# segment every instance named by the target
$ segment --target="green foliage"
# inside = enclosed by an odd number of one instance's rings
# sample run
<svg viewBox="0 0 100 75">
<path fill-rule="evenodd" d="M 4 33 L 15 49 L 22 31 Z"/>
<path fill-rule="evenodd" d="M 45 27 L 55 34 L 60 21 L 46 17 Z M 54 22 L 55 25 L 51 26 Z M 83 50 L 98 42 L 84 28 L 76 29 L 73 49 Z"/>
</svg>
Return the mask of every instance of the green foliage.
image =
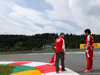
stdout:
<svg viewBox="0 0 100 75">
<path fill-rule="evenodd" d="M 44 44 L 45 45 L 54 45 L 54 43 L 56 39 L 57 37 L 58 39 L 58 34 L 52 33 L 46 33 L 42 34 L 37 34 L 33 36 L 18 35 L 0 35 L 0 50 L 1 52 L 10 51 L 20 51 L 35 50 L 42 50 Z M 66 48 L 73 49 L 71 48 L 75 49 L 73 48 L 79 48 L 79 44 L 85 43 L 86 36 L 84 35 L 80 35 L 70 34 L 66 34 L 64 40 L 65 38 L 65 42 Z M 94 40 L 95 44 L 96 43 L 100 42 L 100 35 L 97 35 L 93 34 Z"/>
</svg>

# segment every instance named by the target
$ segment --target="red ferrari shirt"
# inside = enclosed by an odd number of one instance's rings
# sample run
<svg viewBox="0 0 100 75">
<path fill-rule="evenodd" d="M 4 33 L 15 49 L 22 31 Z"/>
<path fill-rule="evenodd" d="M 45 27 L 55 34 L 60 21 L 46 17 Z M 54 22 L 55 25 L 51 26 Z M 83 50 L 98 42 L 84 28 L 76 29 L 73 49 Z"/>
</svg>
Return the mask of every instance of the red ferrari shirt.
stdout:
<svg viewBox="0 0 100 75">
<path fill-rule="evenodd" d="M 93 46 L 93 39 L 92 35 L 88 35 L 86 39 L 86 46 L 88 41 L 89 43 L 90 41 L 90 45 L 88 46 Z"/>
<path fill-rule="evenodd" d="M 63 52 L 65 55 L 65 43 L 63 38 L 60 37 L 56 39 L 55 42 L 55 53 L 56 51 Z"/>
</svg>

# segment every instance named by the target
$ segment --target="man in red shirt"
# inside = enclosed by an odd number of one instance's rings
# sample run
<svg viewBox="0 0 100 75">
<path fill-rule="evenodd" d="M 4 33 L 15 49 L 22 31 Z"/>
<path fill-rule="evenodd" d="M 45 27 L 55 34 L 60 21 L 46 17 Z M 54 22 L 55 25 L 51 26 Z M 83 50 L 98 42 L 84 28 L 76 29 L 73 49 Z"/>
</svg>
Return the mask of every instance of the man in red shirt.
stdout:
<svg viewBox="0 0 100 75">
<path fill-rule="evenodd" d="M 67 71 L 65 69 L 64 62 L 65 50 L 64 35 L 64 33 L 60 33 L 60 37 L 56 39 L 55 43 L 55 47 L 56 59 L 56 73 L 60 72 L 59 71 L 59 59 L 61 59 L 62 72 L 63 71 Z"/>
<path fill-rule="evenodd" d="M 87 29 L 84 31 L 87 36 L 86 40 L 85 51 L 84 49 L 86 56 L 87 62 L 87 66 L 85 70 L 82 71 L 85 72 L 90 72 L 94 69 L 92 69 L 93 63 L 93 37 L 92 37 L 90 29 Z"/>
</svg>

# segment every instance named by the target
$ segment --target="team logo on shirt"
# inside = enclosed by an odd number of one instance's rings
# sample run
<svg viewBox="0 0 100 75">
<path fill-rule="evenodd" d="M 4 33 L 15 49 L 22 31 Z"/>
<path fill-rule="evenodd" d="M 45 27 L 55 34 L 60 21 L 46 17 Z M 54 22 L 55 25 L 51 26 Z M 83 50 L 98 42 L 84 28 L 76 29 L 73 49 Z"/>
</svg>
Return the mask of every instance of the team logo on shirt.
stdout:
<svg viewBox="0 0 100 75">
<path fill-rule="evenodd" d="M 56 42 L 60 42 L 60 39 L 56 39 Z"/>
</svg>

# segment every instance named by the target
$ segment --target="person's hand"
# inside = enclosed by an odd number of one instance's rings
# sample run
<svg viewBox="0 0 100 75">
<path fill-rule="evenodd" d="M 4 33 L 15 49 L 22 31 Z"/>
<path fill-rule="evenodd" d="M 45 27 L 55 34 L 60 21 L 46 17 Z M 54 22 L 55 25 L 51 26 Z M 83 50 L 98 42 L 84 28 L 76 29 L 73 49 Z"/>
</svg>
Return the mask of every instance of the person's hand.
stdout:
<svg viewBox="0 0 100 75">
<path fill-rule="evenodd" d="M 63 55 L 66 56 L 66 54 Z"/>
<path fill-rule="evenodd" d="M 56 50 L 54 51 L 55 53 L 56 55 Z"/>
<path fill-rule="evenodd" d="M 85 53 L 87 53 L 87 49 L 85 49 Z"/>
</svg>

